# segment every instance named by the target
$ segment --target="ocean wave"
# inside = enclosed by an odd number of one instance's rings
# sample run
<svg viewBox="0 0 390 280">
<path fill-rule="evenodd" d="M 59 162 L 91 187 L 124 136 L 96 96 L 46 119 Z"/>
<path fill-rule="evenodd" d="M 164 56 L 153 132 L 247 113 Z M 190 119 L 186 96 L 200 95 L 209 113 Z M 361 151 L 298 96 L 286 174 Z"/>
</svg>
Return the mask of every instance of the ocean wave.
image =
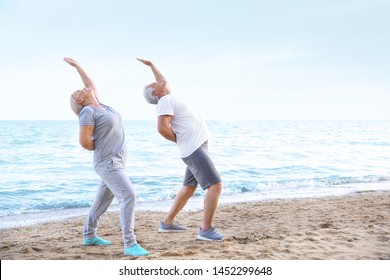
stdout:
<svg viewBox="0 0 390 280">
<path fill-rule="evenodd" d="M 366 142 L 360 141 L 349 141 L 348 144 L 351 145 L 358 145 L 375 146 L 390 146 L 390 142 L 382 141 L 364 141 Z"/>
<path fill-rule="evenodd" d="M 376 185 L 390 185 L 390 173 L 387 167 L 390 157 L 390 143 L 387 135 L 390 128 L 390 122 L 377 121 L 369 122 L 350 122 L 282 121 L 224 122 L 216 121 L 208 123 L 212 136 L 210 143 L 210 153 L 217 169 L 221 175 L 224 188 L 224 195 L 242 195 L 248 197 L 296 197 L 307 195 L 344 192 Z M 0 175 L 0 216 L 6 213 L 34 212 L 67 209 L 77 209 L 90 206 L 95 197 L 100 178 L 93 170 L 92 153 L 84 151 L 78 144 L 78 121 L 32 122 L 25 121 L 17 122 L 1 122 L 3 128 L 0 165 L 2 171 Z M 154 129 L 155 121 L 125 121 L 124 126 L 128 144 L 128 174 L 136 190 L 137 200 L 141 202 L 166 202 L 172 200 L 182 185 L 185 166 L 179 157 L 175 145 L 160 138 Z M 205 193 L 199 186 L 194 195 L 201 200 Z"/>
<path fill-rule="evenodd" d="M 90 182 L 84 182 L 84 187 L 80 188 L 76 187 L 66 188 L 66 186 L 56 187 L 50 187 L 42 189 L 23 189 L 3 191 L 0 192 L 1 201 L 0 210 L 0 215 L 16 211 L 35 211 L 55 209 L 64 209 L 90 207 L 95 196 L 96 188 L 85 188 L 86 185 L 95 187 L 95 184 Z M 320 192 L 326 189 L 336 189 L 347 188 L 353 184 L 390 182 L 390 177 L 382 176 L 346 177 L 334 176 L 318 178 L 291 180 L 261 181 L 255 180 L 223 181 L 224 194 L 239 194 L 252 193 L 257 194 L 271 192 L 291 192 L 299 190 L 316 191 Z M 173 200 L 180 188 L 180 184 L 176 184 L 166 185 L 165 188 L 161 188 L 161 181 L 156 178 L 152 180 L 142 181 L 147 185 L 136 185 L 137 201 L 144 202 L 152 202 L 169 200 Z M 201 197 L 205 195 L 205 191 L 198 187 L 194 195 L 196 197 Z M 56 195 L 58 199 L 51 199 L 50 194 Z"/>
<path fill-rule="evenodd" d="M 83 208 L 87 208 L 91 206 L 92 202 L 91 200 L 82 200 L 78 201 L 74 200 L 72 201 L 61 201 L 54 203 L 50 202 L 42 203 L 31 203 L 27 205 L 22 203 L 19 205 L 4 205 L 0 206 L 0 216 L 4 216 L 12 214 L 32 213 L 37 212 L 50 210 L 73 209 Z"/>
<path fill-rule="evenodd" d="M 271 189 L 275 190 L 277 189 L 281 190 L 281 189 L 285 190 L 301 188 L 313 189 L 324 188 L 331 188 L 336 186 L 352 184 L 367 183 L 373 183 L 390 182 L 390 177 L 382 176 L 349 177 L 331 176 L 332 177 L 318 178 L 308 179 L 290 180 L 268 181 L 257 182 L 255 181 L 245 181 L 228 182 L 224 184 L 224 189 L 229 193 L 234 193 L 263 192 Z"/>
</svg>

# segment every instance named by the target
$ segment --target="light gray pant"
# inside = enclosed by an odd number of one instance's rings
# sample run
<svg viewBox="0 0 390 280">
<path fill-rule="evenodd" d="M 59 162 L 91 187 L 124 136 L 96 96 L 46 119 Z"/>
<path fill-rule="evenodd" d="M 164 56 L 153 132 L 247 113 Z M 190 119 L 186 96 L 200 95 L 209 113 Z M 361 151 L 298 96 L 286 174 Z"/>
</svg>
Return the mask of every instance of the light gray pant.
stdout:
<svg viewBox="0 0 390 280">
<path fill-rule="evenodd" d="M 84 227 L 84 238 L 91 238 L 96 236 L 96 231 L 98 227 L 99 218 L 108 208 L 114 197 L 118 200 L 120 208 L 120 220 L 124 243 L 124 248 L 127 248 L 137 244 L 134 232 L 135 208 L 135 192 L 131 182 L 125 170 L 126 156 L 126 151 L 123 152 L 106 161 L 95 164 L 95 172 L 100 176 L 101 180 L 95 200 L 91 208 Z"/>
</svg>

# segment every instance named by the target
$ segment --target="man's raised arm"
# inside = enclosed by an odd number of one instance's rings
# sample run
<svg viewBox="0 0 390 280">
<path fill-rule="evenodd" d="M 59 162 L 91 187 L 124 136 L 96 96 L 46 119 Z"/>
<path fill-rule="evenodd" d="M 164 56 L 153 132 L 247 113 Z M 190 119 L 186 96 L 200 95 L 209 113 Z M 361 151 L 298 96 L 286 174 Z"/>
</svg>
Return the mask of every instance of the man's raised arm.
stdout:
<svg viewBox="0 0 390 280">
<path fill-rule="evenodd" d="M 160 71 L 151 61 L 143 59 L 137 58 L 137 60 L 146 65 L 150 67 L 152 71 L 155 78 L 158 88 L 164 89 L 167 85 L 167 81 L 163 74 Z"/>
</svg>

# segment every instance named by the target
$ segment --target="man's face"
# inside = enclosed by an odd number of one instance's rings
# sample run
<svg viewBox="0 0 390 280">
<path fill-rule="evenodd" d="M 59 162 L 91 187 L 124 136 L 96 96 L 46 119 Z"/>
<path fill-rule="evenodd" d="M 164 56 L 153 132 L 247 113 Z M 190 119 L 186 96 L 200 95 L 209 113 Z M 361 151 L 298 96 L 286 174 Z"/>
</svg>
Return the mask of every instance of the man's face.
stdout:
<svg viewBox="0 0 390 280">
<path fill-rule="evenodd" d="M 158 96 L 162 93 L 163 93 L 166 86 L 166 82 L 162 81 L 157 82 L 151 83 L 148 87 L 148 88 L 152 88 L 153 90 L 152 94 L 156 96 L 162 97 L 160 96 Z"/>
<path fill-rule="evenodd" d="M 154 90 L 152 91 L 151 92 L 152 95 L 156 95 L 157 93 L 157 83 L 152 83 L 147 87 Z"/>
<path fill-rule="evenodd" d="M 159 97 L 154 93 L 156 92 L 155 87 L 152 86 L 152 84 L 145 87 L 144 92 L 144 96 L 147 102 L 151 104 L 157 104 L 159 99 Z"/>
</svg>

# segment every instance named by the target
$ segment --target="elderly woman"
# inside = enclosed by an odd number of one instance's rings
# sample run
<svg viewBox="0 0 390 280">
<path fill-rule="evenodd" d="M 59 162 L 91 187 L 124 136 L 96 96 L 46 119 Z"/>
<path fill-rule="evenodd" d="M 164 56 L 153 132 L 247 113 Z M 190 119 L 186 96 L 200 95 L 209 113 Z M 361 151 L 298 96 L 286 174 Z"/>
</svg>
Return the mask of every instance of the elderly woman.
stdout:
<svg viewBox="0 0 390 280">
<path fill-rule="evenodd" d="M 103 213 L 107 210 L 114 197 L 118 200 L 120 207 L 120 220 L 124 243 L 124 254 L 131 256 L 144 256 L 150 253 L 137 244 L 136 237 L 134 233 L 135 209 L 135 192 L 131 182 L 125 171 L 126 153 L 125 135 L 120 114 L 110 107 L 100 103 L 98 92 L 95 85 L 91 79 L 77 62 L 70 58 L 63 58 L 67 63 L 75 68 L 80 76 L 85 86 L 83 89 L 75 91 L 70 97 L 71 108 L 79 118 L 80 131 L 79 132 L 79 139 L 81 146 L 88 150 L 94 151 L 93 162 L 96 173 L 100 176 L 101 180 L 95 200 L 91 208 L 84 227 L 83 240 L 83 245 L 98 245 L 103 246 L 111 244 L 111 242 L 103 239 L 96 234 L 99 219 Z"/>
</svg>

